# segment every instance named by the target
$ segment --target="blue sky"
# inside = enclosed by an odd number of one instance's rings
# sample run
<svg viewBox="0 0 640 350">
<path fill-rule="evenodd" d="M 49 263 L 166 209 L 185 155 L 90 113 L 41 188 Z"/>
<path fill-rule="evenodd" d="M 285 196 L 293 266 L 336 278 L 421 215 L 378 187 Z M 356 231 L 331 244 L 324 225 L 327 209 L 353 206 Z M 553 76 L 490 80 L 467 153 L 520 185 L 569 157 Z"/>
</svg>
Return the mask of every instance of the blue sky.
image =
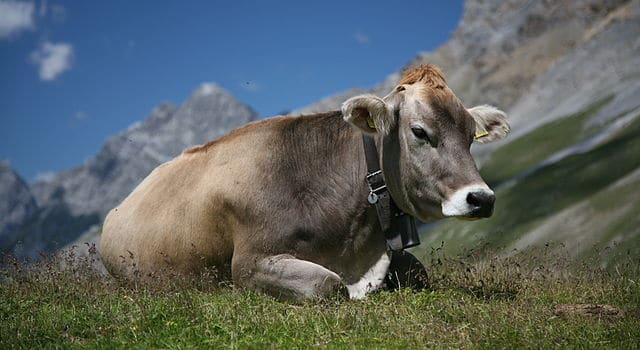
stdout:
<svg viewBox="0 0 640 350">
<path fill-rule="evenodd" d="M 67 169 L 80 164 L 98 151 L 105 138 L 144 118 L 153 107 L 166 100 L 178 106 L 201 82 L 215 82 L 265 117 L 303 106 L 349 87 L 371 87 L 420 52 L 433 49 L 447 40 L 462 15 L 462 1 L 313 1 L 66 1 L 40 0 L 32 1 L 0 0 L 0 159 L 7 160 L 28 182 L 40 174 Z"/>
</svg>

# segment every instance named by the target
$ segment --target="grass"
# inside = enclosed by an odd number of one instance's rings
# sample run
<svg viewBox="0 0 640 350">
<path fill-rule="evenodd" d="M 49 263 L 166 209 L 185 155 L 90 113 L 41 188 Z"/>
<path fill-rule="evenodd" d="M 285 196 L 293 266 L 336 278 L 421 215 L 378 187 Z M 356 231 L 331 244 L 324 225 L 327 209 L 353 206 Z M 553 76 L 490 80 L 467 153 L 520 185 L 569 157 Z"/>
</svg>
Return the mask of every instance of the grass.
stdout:
<svg viewBox="0 0 640 350">
<path fill-rule="evenodd" d="M 2 268 L 3 276 L 0 280 L 0 348 L 247 348 L 427 348 L 536 348 L 561 347 L 634 349 L 640 347 L 640 300 L 638 257 L 629 257 L 615 274 L 586 265 L 570 267 L 562 257 L 552 256 L 543 251 L 533 254 L 519 254 L 509 258 L 498 258 L 491 252 L 480 249 L 468 252 L 462 257 L 448 258 L 437 248 L 429 256 L 428 269 L 431 275 L 431 289 L 417 292 L 406 290 L 375 293 L 361 301 L 330 301 L 292 305 L 249 291 L 240 291 L 214 282 L 209 276 L 177 279 L 153 287 L 124 284 L 96 272 L 86 260 L 59 256 L 31 266 L 11 262 Z M 593 303 L 613 305 L 625 311 L 622 317 L 573 315 L 561 315 L 554 311 L 557 304 Z"/>
</svg>

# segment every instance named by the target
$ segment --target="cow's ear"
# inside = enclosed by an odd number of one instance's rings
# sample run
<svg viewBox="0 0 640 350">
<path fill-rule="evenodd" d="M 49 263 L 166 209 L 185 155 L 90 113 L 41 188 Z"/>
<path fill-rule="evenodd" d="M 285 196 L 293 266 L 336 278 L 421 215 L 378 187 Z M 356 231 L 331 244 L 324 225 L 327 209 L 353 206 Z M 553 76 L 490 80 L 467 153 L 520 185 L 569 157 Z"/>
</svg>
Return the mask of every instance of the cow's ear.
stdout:
<svg viewBox="0 0 640 350">
<path fill-rule="evenodd" d="M 361 95 L 350 98 L 342 104 L 342 113 L 344 120 L 363 132 L 370 134 L 380 134 L 387 135 L 393 126 L 394 121 L 392 109 L 383 99 L 373 95 Z"/>
<path fill-rule="evenodd" d="M 486 143 L 504 138 L 510 132 L 510 127 L 506 120 L 507 118 L 506 114 L 502 111 L 492 106 L 486 105 L 481 105 L 468 109 L 468 111 L 474 119 L 476 125 L 475 142 Z"/>
</svg>

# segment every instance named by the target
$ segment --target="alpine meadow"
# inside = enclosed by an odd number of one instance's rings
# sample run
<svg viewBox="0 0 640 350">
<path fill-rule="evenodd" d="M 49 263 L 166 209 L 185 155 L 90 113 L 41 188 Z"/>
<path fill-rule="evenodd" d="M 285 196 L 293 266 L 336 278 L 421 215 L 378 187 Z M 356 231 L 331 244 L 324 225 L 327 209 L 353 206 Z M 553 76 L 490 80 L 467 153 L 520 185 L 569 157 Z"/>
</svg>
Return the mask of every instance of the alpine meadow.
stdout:
<svg viewBox="0 0 640 350">
<path fill-rule="evenodd" d="M 161 102 L 145 118 L 107 138 L 98 153 L 73 168 L 26 181 L 8 163 L 0 160 L 0 349 L 45 348 L 153 348 L 304 349 L 308 348 L 361 349 L 449 348 L 454 349 L 539 348 L 640 349 L 640 37 L 640 0 L 534 1 L 465 0 L 461 20 L 447 41 L 432 51 L 419 52 L 372 87 L 353 87 L 282 115 L 301 115 L 339 110 L 344 102 L 358 95 L 383 97 L 391 92 L 407 69 L 431 63 L 441 68 L 448 85 L 465 107 L 492 104 L 505 112 L 512 133 L 491 144 L 473 144 L 470 151 L 483 179 L 496 195 L 492 217 L 475 220 L 446 219 L 418 223 L 420 245 L 407 249 L 424 265 L 428 276 L 424 290 L 402 285 L 396 290 L 378 289 L 357 300 L 340 296 L 318 301 L 283 302 L 271 296 L 235 286 L 213 267 L 203 273 L 159 275 L 143 282 L 109 275 L 101 261 L 99 244 L 105 217 L 155 168 L 181 154 L 185 149 L 214 140 L 241 126 L 270 116 L 262 116 L 217 83 L 202 83 L 179 105 Z M 122 263 L 136 265 L 133 253 L 120 255 Z"/>
</svg>

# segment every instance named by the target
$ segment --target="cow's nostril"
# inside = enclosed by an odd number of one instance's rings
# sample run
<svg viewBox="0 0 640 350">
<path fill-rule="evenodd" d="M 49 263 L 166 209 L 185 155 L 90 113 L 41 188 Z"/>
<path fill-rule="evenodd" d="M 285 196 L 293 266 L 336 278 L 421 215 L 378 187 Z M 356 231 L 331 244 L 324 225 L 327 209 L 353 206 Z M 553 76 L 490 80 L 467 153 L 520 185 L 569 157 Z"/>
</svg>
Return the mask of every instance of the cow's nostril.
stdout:
<svg viewBox="0 0 640 350">
<path fill-rule="evenodd" d="M 478 192 L 469 192 L 467 196 L 467 202 L 471 205 L 475 207 L 479 207 L 481 204 L 481 202 L 479 197 Z"/>
<path fill-rule="evenodd" d="M 493 207 L 495 200 L 495 196 L 492 192 L 486 191 L 476 191 L 472 192 L 469 192 L 467 196 L 467 203 L 474 207 L 473 212 L 474 216 L 482 217 L 486 217 L 491 216 L 493 211 Z"/>
</svg>

